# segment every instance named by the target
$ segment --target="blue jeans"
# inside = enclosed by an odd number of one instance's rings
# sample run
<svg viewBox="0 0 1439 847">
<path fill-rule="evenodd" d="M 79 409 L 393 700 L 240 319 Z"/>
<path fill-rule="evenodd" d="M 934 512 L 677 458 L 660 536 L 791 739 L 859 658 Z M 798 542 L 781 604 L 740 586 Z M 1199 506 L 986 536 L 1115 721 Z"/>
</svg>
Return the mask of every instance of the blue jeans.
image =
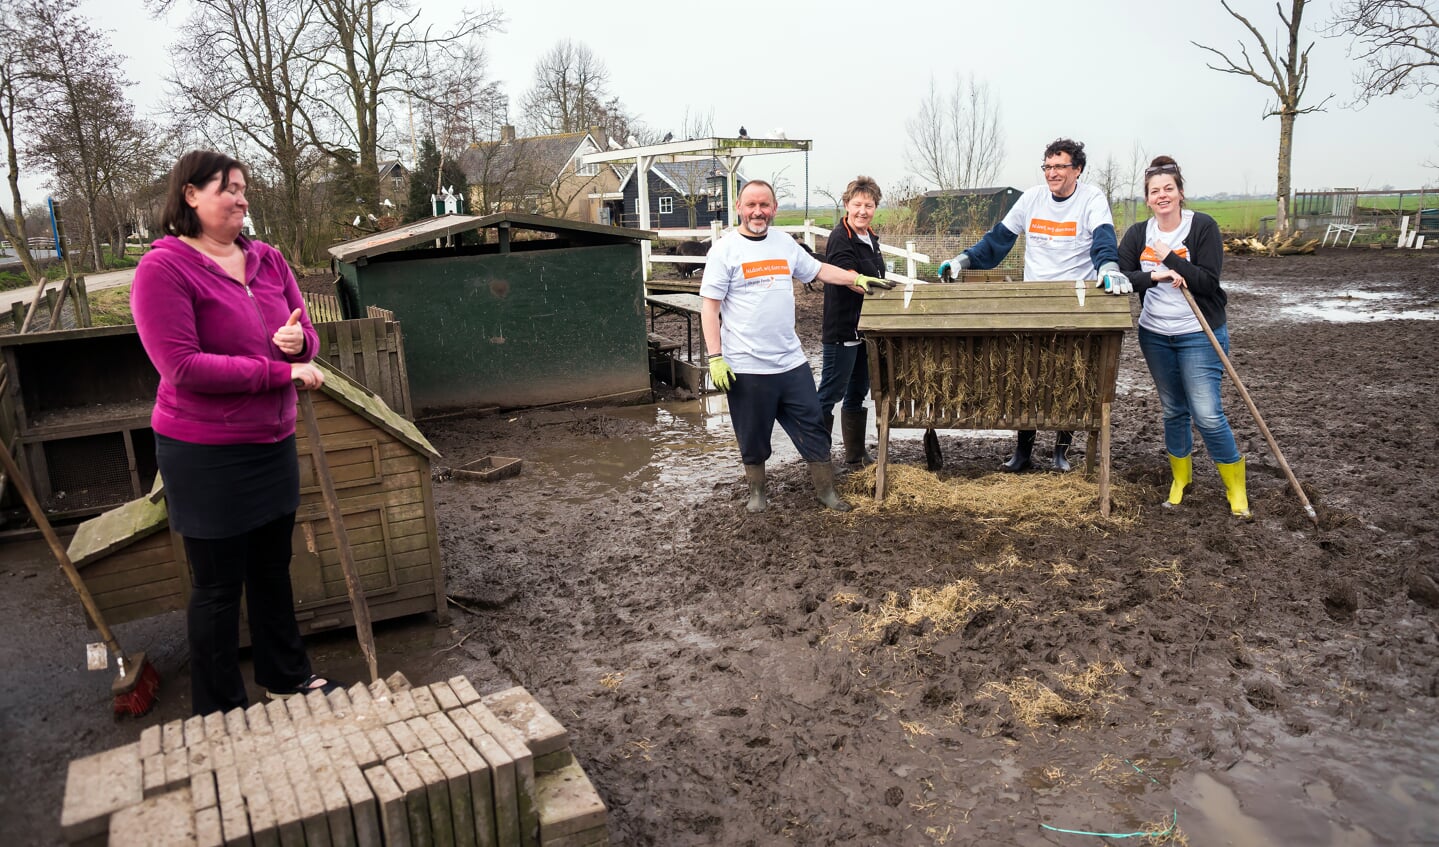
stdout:
<svg viewBox="0 0 1439 847">
<path fill-rule="evenodd" d="M 869 391 L 869 376 L 866 344 L 848 345 L 841 343 L 824 343 L 822 347 L 822 371 L 818 391 L 822 412 L 826 414 L 832 413 L 834 406 L 843 401 L 842 409 L 850 411 L 860 410 Z"/>
<path fill-rule="evenodd" d="M 1224 464 L 1236 462 L 1241 458 L 1222 406 L 1220 387 L 1224 370 L 1220 359 L 1203 331 L 1168 337 L 1140 327 L 1138 331 L 1140 347 L 1154 381 L 1163 406 L 1166 450 L 1177 459 L 1191 455 L 1193 444 L 1191 424 L 1199 430 L 1212 460 Z M 1227 355 L 1229 347 L 1227 328 L 1223 326 L 1213 331 Z"/>
</svg>

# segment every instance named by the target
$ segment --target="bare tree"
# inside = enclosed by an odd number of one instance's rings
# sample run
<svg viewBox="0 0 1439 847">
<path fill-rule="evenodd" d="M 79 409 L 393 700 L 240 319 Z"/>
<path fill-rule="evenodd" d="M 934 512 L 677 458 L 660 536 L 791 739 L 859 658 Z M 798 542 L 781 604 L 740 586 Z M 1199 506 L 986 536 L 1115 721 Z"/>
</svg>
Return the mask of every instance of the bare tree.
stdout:
<svg viewBox="0 0 1439 847">
<path fill-rule="evenodd" d="M 1226 0 L 1221 0 L 1221 4 L 1230 15 L 1243 25 L 1257 43 L 1263 58 L 1263 70 L 1256 69 L 1244 41 L 1239 42 L 1241 63 L 1215 48 L 1192 42 L 1196 46 L 1219 57 L 1223 65 L 1207 64 L 1212 70 L 1248 77 L 1273 92 L 1275 98 L 1262 117 L 1277 116 L 1280 120 L 1276 199 L 1276 231 L 1282 235 L 1289 231 L 1288 202 L 1291 186 L 1291 168 L 1294 122 L 1299 115 L 1322 110 L 1332 95 L 1326 96 L 1318 105 L 1302 106 L 1309 79 L 1308 55 L 1313 46 L 1312 40 L 1301 52 L 1300 45 L 1302 18 L 1309 0 L 1290 0 L 1290 9 L 1287 16 L 1282 5 L 1276 2 L 1278 16 L 1285 29 L 1284 42 L 1276 38 L 1272 46 L 1248 19 L 1234 10 Z M 1278 47 L 1284 50 L 1282 56 L 1278 54 Z"/>
<path fill-rule="evenodd" d="M 576 132 L 595 126 L 602 127 L 610 138 L 627 139 L 631 134 L 631 120 L 617 98 L 608 93 L 609 73 L 604 63 L 583 43 L 562 39 L 536 63 L 534 84 L 524 96 L 521 104 L 529 131 L 534 135 Z"/>
<path fill-rule="evenodd" d="M 1328 29 L 1331 35 L 1353 37 L 1349 55 L 1359 60 L 1363 70 L 1355 75 L 1359 101 L 1366 102 L 1373 98 L 1404 92 L 1430 94 L 1439 89 L 1439 4 L 1431 0 L 1346 0 L 1338 4 Z"/>
<path fill-rule="evenodd" d="M 1001 110 L 987 83 L 974 78 L 957 75 L 952 91 L 942 92 L 932 77 L 928 93 L 921 101 L 919 111 L 907 121 L 906 163 L 912 173 L 939 189 L 984 187 L 994 183 L 1004 162 Z"/>
<path fill-rule="evenodd" d="M 10 193 L 10 213 L 0 206 L 0 239 L 10 242 L 28 278 L 37 285 L 44 275 L 28 249 L 26 212 L 19 188 L 21 170 L 19 162 L 20 126 L 28 106 L 32 101 L 32 80 L 24 48 L 24 27 L 20 26 L 15 2 L 0 0 L 0 132 L 5 143 L 6 175 Z"/>
<path fill-rule="evenodd" d="M 1121 167 L 1116 161 L 1112 153 L 1107 156 L 1103 164 L 1095 170 L 1093 184 L 1103 192 L 1112 215 L 1123 178 Z"/>
<path fill-rule="evenodd" d="M 1144 172 L 1149 160 L 1140 142 L 1136 140 L 1132 144 L 1125 174 L 1125 183 L 1127 196 L 1125 204 L 1127 220 L 1132 223 L 1138 221 L 1139 217 L 1138 207 L 1142 205 L 1145 192 L 1144 183 Z"/>
</svg>

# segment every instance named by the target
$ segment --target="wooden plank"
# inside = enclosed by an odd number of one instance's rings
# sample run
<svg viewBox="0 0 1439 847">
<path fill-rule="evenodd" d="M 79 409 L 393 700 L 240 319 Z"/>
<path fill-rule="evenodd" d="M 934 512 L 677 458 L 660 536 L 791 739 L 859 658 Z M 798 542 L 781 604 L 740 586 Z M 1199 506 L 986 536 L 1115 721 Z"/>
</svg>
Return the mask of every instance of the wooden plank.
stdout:
<svg viewBox="0 0 1439 847">
<path fill-rule="evenodd" d="M 137 568 L 109 573 L 86 572 L 83 581 L 92 594 L 97 596 L 177 578 L 176 565 L 172 560 Z"/>
<path fill-rule="evenodd" d="M 938 314 L 899 316 L 876 316 L 864 318 L 858 328 L 867 334 L 894 334 L 898 335 L 987 333 L 1000 334 L 1019 332 L 1048 332 L 1067 333 L 1121 331 L 1131 328 L 1127 314 L 1120 320 L 1119 316 L 1102 314 L 1061 314 L 1043 313 L 1029 314 L 1007 313 L 1003 314 L 976 314 L 962 315 Z"/>
<path fill-rule="evenodd" d="M 378 364 L 377 333 L 383 335 L 383 319 L 375 318 L 361 321 L 357 327 L 360 337 L 360 358 L 357 364 L 357 373 L 362 373 L 363 377 L 356 380 L 363 385 L 378 384 Z M 376 391 L 382 397 L 387 396 L 380 391 Z"/>
</svg>

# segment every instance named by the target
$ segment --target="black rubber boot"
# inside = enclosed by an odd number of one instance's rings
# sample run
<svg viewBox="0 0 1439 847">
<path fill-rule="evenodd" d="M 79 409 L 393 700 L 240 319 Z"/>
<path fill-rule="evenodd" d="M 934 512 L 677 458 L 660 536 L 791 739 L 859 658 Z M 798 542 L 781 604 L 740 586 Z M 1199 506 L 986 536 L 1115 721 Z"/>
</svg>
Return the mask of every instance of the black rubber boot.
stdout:
<svg viewBox="0 0 1439 847">
<path fill-rule="evenodd" d="M 865 452 L 865 440 L 868 416 L 868 409 L 850 410 L 842 409 L 840 415 L 841 431 L 845 457 L 844 462 L 852 469 L 858 469 L 874 463 L 874 459 Z"/>
<path fill-rule="evenodd" d="M 926 467 L 931 472 L 939 472 L 943 465 L 943 455 L 936 431 L 932 428 L 927 428 L 924 433 L 923 442 L 926 459 Z"/>
<path fill-rule="evenodd" d="M 1030 469 L 1032 465 L 1032 452 L 1035 440 L 1036 431 L 1019 431 L 1014 452 L 1010 459 L 1001 465 L 1001 470 L 1005 472 L 1014 473 L 1022 472 Z"/>
<path fill-rule="evenodd" d="M 822 413 L 822 423 L 825 431 L 832 445 L 833 439 L 834 413 L 831 411 Z"/>
<path fill-rule="evenodd" d="M 833 510 L 843 512 L 851 511 L 850 505 L 839 496 L 834 486 L 834 468 L 830 461 L 808 462 L 809 470 L 817 498 L 826 507 Z"/>
<path fill-rule="evenodd" d="M 1073 441 L 1073 433 L 1069 431 L 1057 431 L 1053 456 L 1053 469 L 1058 472 L 1068 472 L 1072 470 L 1072 466 L 1068 459 L 1068 453 Z"/>
<path fill-rule="evenodd" d="M 767 504 L 765 493 L 766 477 L 765 464 L 751 465 L 747 463 L 744 467 L 749 491 L 749 498 L 746 505 L 747 512 L 758 513 L 765 511 Z"/>
</svg>

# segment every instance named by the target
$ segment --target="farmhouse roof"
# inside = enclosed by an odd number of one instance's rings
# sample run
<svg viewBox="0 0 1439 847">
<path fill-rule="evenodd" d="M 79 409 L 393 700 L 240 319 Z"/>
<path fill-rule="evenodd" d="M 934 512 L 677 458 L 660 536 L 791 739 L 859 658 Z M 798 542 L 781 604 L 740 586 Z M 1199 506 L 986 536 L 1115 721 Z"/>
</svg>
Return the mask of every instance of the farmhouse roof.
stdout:
<svg viewBox="0 0 1439 847">
<path fill-rule="evenodd" d="M 566 164 L 577 152 L 587 139 L 595 150 L 601 149 L 599 142 L 586 131 L 579 131 L 473 144 L 460 155 L 460 163 L 468 182 L 476 185 L 501 181 L 518 171 L 545 177 L 548 183 L 559 178 Z"/>
</svg>

